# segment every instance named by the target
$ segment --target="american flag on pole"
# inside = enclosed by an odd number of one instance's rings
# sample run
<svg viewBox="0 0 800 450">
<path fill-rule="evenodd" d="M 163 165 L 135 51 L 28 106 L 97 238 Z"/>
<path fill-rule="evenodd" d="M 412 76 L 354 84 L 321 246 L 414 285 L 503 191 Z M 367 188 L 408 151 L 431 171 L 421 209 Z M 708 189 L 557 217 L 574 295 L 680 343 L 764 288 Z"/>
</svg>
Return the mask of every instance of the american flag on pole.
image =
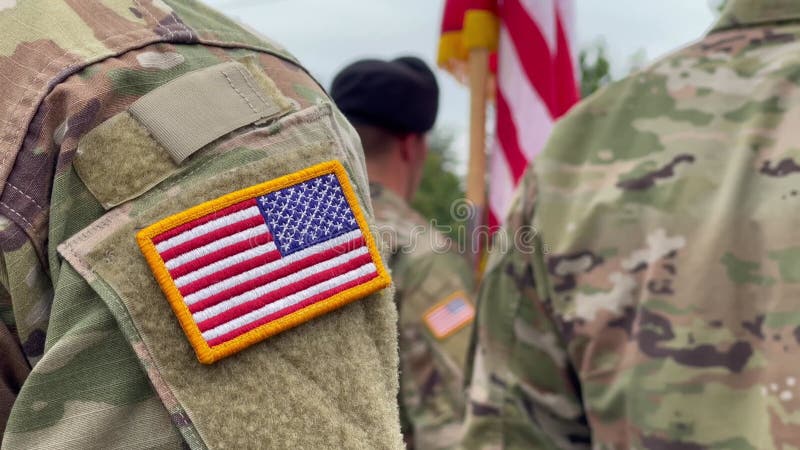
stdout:
<svg viewBox="0 0 800 450">
<path fill-rule="evenodd" d="M 496 128 L 490 149 L 489 166 L 488 220 L 490 225 L 500 224 L 508 209 L 515 189 L 528 165 L 542 149 L 552 129 L 554 121 L 566 112 L 579 98 L 576 81 L 576 53 L 574 47 L 574 4 L 572 0 L 490 0 L 448 0 L 445 6 L 442 35 L 439 48 L 439 64 L 455 73 L 457 78 L 463 79 L 462 65 L 457 61 L 465 59 L 470 42 L 488 40 L 474 38 L 486 33 L 488 27 L 498 33 L 495 59 L 490 60 L 490 69 L 496 72 L 493 84 L 496 109 Z M 500 26 L 487 26 L 488 20 L 474 20 L 494 13 Z"/>
<path fill-rule="evenodd" d="M 213 200 L 163 220 L 143 230 L 138 237 L 140 246 L 201 362 L 209 363 L 240 350 L 256 342 L 385 287 L 389 280 L 345 172 L 339 162 L 330 162 Z"/>
</svg>

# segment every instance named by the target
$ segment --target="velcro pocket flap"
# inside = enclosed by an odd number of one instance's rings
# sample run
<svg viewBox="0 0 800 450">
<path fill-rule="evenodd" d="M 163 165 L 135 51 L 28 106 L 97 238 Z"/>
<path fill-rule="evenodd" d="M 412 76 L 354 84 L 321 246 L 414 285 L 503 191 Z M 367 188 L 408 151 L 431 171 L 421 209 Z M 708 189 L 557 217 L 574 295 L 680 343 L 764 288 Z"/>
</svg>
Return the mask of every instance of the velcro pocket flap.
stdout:
<svg viewBox="0 0 800 450">
<path fill-rule="evenodd" d="M 59 246 L 58 250 L 104 300 L 139 357 L 154 386 L 191 447 L 230 448 L 284 447 L 289 448 L 344 448 L 357 442 L 367 448 L 397 448 L 401 445 L 397 431 L 396 396 L 396 311 L 387 288 L 255 344 L 208 366 L 200 363 L 165 295 L 137 245 L 136 236 L 141 229 L 200 204 L 327 161 L 338 160 L 351 180 L 355 198 L 371 226 L 368 192 L 358 145 L 351 138 L 342 138 L 330 104 L 316 106 L 288 116 L 275 123 L 237 135 L 218 145 L 225 151 L 193 158 L 186 172 L 172 176 L 139 197 L 109 211 L 106 215 Z"/>
<path fill-rule="evenodd" d="M 249 124 L 275 119 L 291 111 L 294 105 L 252 59 L 247 58 L 240 62 L 233 61 L 200 69 L 181 76 L 141 97 L 126 110 L 107 120 L 80 139 L 73 164 L 79 176 L 105 209 L 109 209 L 135 198 L 169 177 L 185 169 L 187 158 L 203 149 L 208 149 L 222 137 Z"/>
</svg>

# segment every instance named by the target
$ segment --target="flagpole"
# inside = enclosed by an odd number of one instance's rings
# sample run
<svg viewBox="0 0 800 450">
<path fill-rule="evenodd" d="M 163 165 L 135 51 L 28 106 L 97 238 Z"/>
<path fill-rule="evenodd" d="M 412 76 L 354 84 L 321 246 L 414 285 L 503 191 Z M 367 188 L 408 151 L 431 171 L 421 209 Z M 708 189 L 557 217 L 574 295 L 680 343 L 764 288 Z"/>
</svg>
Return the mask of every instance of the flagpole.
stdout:
<svg viewBox="0 0 800 450">
<path fill-rule="evenodd" d="M 489 69 L 489 49 L 477 47 L 469 50 L 468 67 L 468 75 L 470 94 L 470 126 L 469 157 L 467 177 L 466 197 L 474 206 L 474 213 L 468 226 L 469 236 L 472 238 L 481 235 L 476 230 L 485 223 L 486 187 L 486 153 L 485 149 L 486 133 L 486 109 Z M 480 259 L 480 249 L 483 245 L 479 242 L 472 242 L 474 262 L 478 263 Z"/>
</svg>

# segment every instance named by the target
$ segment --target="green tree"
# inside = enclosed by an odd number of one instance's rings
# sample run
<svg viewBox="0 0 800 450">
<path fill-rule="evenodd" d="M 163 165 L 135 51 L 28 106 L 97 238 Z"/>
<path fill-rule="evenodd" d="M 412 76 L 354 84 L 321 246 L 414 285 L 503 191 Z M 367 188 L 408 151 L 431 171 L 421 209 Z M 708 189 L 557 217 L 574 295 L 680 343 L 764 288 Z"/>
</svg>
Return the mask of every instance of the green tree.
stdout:
<svg viewBox="0 0 800 450">
<path fill-rule="evenodd" d="M 579 65 L 581 76 L 581 81 L 580 86 L 581 92 L 581 96 L 585 98 L 612 81 L 610 70 L 610 65 L 606 53 L 606 43 L 602 40 L 597 40 L 594 44 L 581 50 L 579 54 Z"/>
<path fill-rule="evenodd" d="M 452 130 L 440 129 L 435 129 L 429 137 L 429 150 L 424 167 L 420 186 L 412 202 L 412 206 L 425 217 L 441 225 L 449 225 L 453 231 L 450 236 L 455 236 L 455 229 L 464 224 L 451 216 L 451 205 L 457 200 L 465 197 L 460 178 L 454 171 L 455 159 L 452 148 L 454 137 Z"/>
</svg>

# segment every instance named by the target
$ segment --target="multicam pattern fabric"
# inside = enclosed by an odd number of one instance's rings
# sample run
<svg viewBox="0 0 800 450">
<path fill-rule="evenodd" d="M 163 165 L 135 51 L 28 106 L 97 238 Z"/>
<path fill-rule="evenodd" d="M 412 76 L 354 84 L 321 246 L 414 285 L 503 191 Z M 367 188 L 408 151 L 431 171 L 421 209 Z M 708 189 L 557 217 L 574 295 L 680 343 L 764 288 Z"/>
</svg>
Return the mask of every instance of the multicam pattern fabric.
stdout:
<svg viewBox="0 0 800 450">
<path fill-rule="evenodd" d="M 100 124 L 124 111 L 130 104 L 153 89 L 191 71 L 232 60 L 252 58 L 301 111 L 328 100 L 319 86 L 283 49 L 254 36 L 202 4 L 191 1 L 133 0 L 85 1 L 57 0 L 45 2 L 10 0 L 0 3 L 0 102 L 0 296 L 0 361 L 4 375 L 0 388 L 0 425 L 5 425 L 2 448 L 152 448 L 205 447 L 209 436 L 198 433 L 191 414 L 159 375 L 159 367 L 135 328 L 104 301 L 110 288 L 98 279 L 88 279 L 63 260 L 56 247 L 108 213 L 77 175 L 73 165 L 79 140 Z M 172 189 L 115 208 L 115 217 L 129 219 L 188 188 L 202 190 L 206 180 L 224 171 L 247 165 L 255 155 L 269 154 L 262 141 L 290 124 L 284 120 L 266 132 L 241 135 L 235 142 L 236 148 L 223 148 L 186 166 L 167 184 Z M 340 317 L 362 317 L 372 325 L 358 335 L 370 340 L 385 367 L 396 367 L 392 311 L 365 308 L 364 312 L 344 312 Z M 392 425 L 393 397 L 368 405 L 360 404 L 330 423 L 316 423 L 345 434 L 359 427 L 341 427 L 342 422 L 367 423 L 379 415 Z M 362 156 L 357 145 L 348 144 L 349 173 L 358 189 L 362 206 L 369 210 Z M 382 383 L 350 376 L 347 387 L 362 395 L 348 395 L 356 402 L 377 390 L 394 393 L 393 372 Z M 390 427 L 373 441 L 365 434 L 359 445 L 383 447 L 399 446 L 399 432 Z M 310 145 L 321 133 L 303 122 L 309 118 L 298 115 L 296 136 Z M 333 114 L 344 143 L 358 142 L 354 132 L 338 113 Z M 276 435 L 294 437 L 298 443 L 316 438 L 298 427 L 283 427 Z M 304 386 L 281 386 L 282 396 L 296 388 L 308 393 L 316 384 L 307 372 Z M 113 176 L 122 184 L 130 167 L 121 159 Z M 111 263 L 124 256 L 110 250 L 97 258 Z M 317 401 L 321 408 L 334 409 L 342 405 Z M 294 368 L 288 354 L 283 364 Z M 220 416 L 237 401 L 220 409 Z"/>
<path fill-rule="evenodd" d="M 545 151 L 527 173 L 500 239 L 514 245 L 491 256 L 479 302 L 477 343 L 464 448 L 719 449 L 787 449 L 800 447 L 800 309 L 800 136 L 797 132 L 800 96 L 800 3 L 792 1 L 730 1 L 719 25 L 703 39 L 610 86 L 578 105 L 557 127 Z"/>
<path fill-rule="evenodd" d="M 389 255 L 384 258 L 397 289 L 396 298 L 399 313 L 400 363 L 400 405 L 401 423 L 408 448 L 427 449 L 448 448 L 456 444 L 460 435 L 464 406 L 464 364 L 472 332 L 472 320 L 444 338 L 437 338 L 425 322 L 425 315 L 432 308 L 457 292 L 468 295 L 472 292 L 472 273 L 464 259 L 452 249 L 446 250 L 446 239 L 403 200 L 388 189 L 373 183 L 370 187 L 378 232 Z"/>
</svg>

